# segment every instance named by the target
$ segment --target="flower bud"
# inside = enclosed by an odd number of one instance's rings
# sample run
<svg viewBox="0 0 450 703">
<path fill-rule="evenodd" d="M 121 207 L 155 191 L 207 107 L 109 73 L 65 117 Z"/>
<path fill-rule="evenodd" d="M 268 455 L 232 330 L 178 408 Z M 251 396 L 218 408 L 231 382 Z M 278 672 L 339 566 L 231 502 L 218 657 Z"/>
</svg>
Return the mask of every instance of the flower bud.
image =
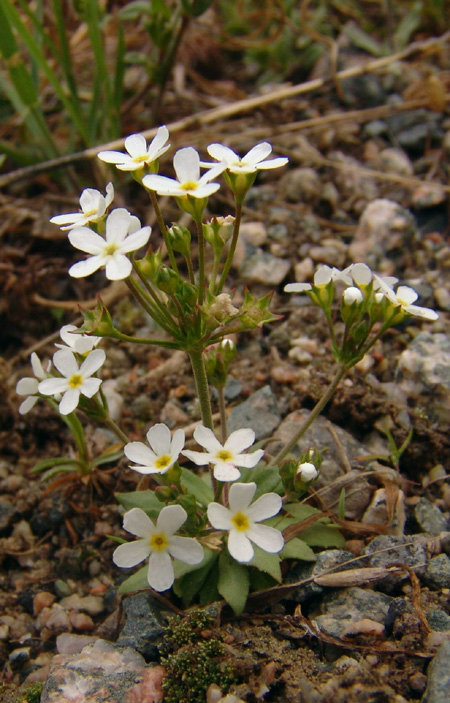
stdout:
<svg viewBox="0 0 450 703">
<path fill-rule="evenodd" d="M 350 286 L 344 290 L 343 295 L 343 300 L 346 305 L 361 304 L 359 303 L 363 302 L 364 297 L 360 289 L 354 286 Z"/>
<path fill-rule="evenodd" d="M 178 252 L 185 256 L 188 256 L 190 252 L 191 234 L 188 228 L 184 227 L 185 226 L 175 224 L 168 229 L 168 238 L 171 245 L 174 251 Z"/>
<path fill-rule="evenodd" d="M 313 480 L 318 476 L 318 472 L 314 464 L 310 462 L 299 463 L 296 473 L 296 476 L 305 482 L 309 482 Z"/>
</svg>

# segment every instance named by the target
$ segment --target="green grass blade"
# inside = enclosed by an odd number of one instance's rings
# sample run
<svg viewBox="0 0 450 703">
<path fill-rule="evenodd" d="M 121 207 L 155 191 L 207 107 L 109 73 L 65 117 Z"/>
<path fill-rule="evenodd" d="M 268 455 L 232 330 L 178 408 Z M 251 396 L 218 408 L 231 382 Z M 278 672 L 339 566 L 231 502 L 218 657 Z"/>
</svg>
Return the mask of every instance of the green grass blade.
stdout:
<svg viewBox="0 0 450 703">
<path fill-rule="evenodd" d="M 95 140 L 98 136 L 112 138 L 111 130 L 106 131 L 104 135 L 99 128 L 102 120 L 105 126 L 111 119 L 105 120 L 105 114 L 109 119 L 113 113 L 117 111 L 117 106 L 114 105 L 111 86 L 111 81 L 106 64 L 103 37 L 101 30 L 101 19 L 97 0 L 85 0 L 84 13 L 84 17 L 87 24 L 89 36 L 94 56 L 94 62 L 95 68 L 92 107 L 89 122 L 91 135 Z"/>
</svg>

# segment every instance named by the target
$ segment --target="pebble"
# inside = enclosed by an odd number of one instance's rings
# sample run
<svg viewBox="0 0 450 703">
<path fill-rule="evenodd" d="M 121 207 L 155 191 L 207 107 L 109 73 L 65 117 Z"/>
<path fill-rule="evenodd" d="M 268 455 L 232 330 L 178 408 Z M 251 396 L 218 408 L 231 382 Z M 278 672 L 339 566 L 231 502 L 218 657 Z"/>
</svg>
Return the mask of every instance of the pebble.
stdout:
<svg viewBox="0 0 450 703">
<path fill-rule="evenodd" d="M 450 656 L 450 641 L 445 641 L 439 648 L 435 656 L 429 666 L 427 672 L 427 685 L 425 693 L 421 703 L 448 703 L 448 695 L 450 688 L 450 670 L 449 666 Z"/>
<path fill-rule="evenodd" d="M 164 610 L 160 603 L 147 592 L 142 592 L 125 597 L 123 601 L 123 612 L 125 621 L 117 640 L 117 645 L 121 647 L 133 648 L 148 661 L 158 660 L 158 643 L 163 633 L 163 628 L 168 616 L 168 612 Z"/>
<path fill-rule="evenodd" d="M 327 246 L 314 246 L 309 249 L 309 254 L 315 263 L 325 264 L 340 267 L 344 264 L 346 257 L 345 253 L 340 246 L 332 244 Z"/>
<path fill-rule="evenodd" d="M 442 532 L 446 531 L 449 527 L 449 523 L 447 518 L 435 504 L 423 497 L 421 497 L 414 508 L 414 516 L 422 531 L 434 535 L 438 535 Z"/>
<path fill-rule="evenodd" d="M 104 608 L 103 598 L 100 596 L 90 595 L 84 596 L 80 596 L 77 594 L 73 594 L 62 599 L 60 605 L 66 610 L 81 611 L 93 615 L 97 615 L 102 612 L 103 612 Z"/>
<path fill-rule="evenodd" d="M 427 330 L 418 334 L 406 350 L 401 353 L 397 367 L 397 381 L 405 393 L 417 404 L 419 400 L 429 411 L 432 417 L 446 423 L 450 422 L 450 335 L 442 333 L 432 333 Z"/>
<path fill-rule="evenodd" d="M 417 235 L 415 222 L 411 213 L 403 208 L 396 202 L 386 199 L 376 199 L 367 205 L 360 218 L 353 240 L 349 248 L 349 254 L 353 261 L 363 261 L 376 271 L 380 270 L 381 262 L 390 254 L 396 258 L 396 265 L 401 267 L 402 263 L 398 261 L 399 251 L 407 253 Z"/>
<path fill-rule="evenodd" d="M 404 537 L 381 535 L 373 539 L 363 551 L 364 554 L 370 555 L 370 558 L 364 563 L 368 566 L 375 567 L 387 567 L 393 564 L 401 563 L 414 568 L 416 575 L 423 575 L 425 571 L 425 566 L 428 560 L 426 546 L 425 542 L 412 535 L 408 535 Z M 407 572 L 399 571 L 390 574 L 383 579 L 377 582 L 377 587 L 384 592 L 391 593 L 400 583 L 408 578 Z"/>
<path fill-rule="evenodd" d="M 381 151 L 378 156 L 379 160 L 379 168 L 386 172 L 406 176 L 412 176 L 414 172 L 412 164 L 408 156 L 403 150 L 394 147 L 392 148 L 387 148 Z"/>
<path fill-rule="evenodd" d="M 384 534 L 402 536 L 406 519 L 404 503 L 404 495 L 403 491 L 399 490 L 397 492 L 394 506 L 390 505 L 388 510 L 389 501 L 392 500 L 392 492 L 388 492 L 385 488 L 380 488 L 375 491 L 371 502 L 364 514 L 361 520 L 364 524 L 380 525 L 383 529 Z"/>
<path fill-rule="evenodd" d="M 315 621 L 321 630 L 332 636 L 341 637 L 343 630 L 347 630 L 349 625 L 365 620 L 369 620 L 384 625 L 387 618 L 391 597 L 379 592 L 356 587 L 340 589 L 334 593 L 326 592 L 320 607 L 321 615 L 314 617 Z M 377 630 L 375 625 L 373 630 Z"/>
<path fill-rule="evenodd" d="M 296 282 L 309 282 L 312 278 L 315 270 L 314 263 L 311 257 L 308 256 L 294 266 L 294 273 Z"/>
<path fill-rule="evenodd" d="M 346 565 L 342 568 L 348 569 L 357 568 L 358 562 L 352 561 L 355 557 L 350 551 L 335 549 L 327 549 L 317 554 L 317 558 L 315 563 L 298 562 L 288 573 L 285 579 L 285 583 L 290 583 L 316 577 L 333 569 L 341 564 Z M 285 599 L 291 602 L 302 603 L 318 596 L 323 593 L 324 587 L 318 585 L 313 582 L 298 587 L 290 594 Z"/>
<path fill-rule="evenodd" d="M 57 633 L 71 630 L 71 627 L 69 617 L 67 612 L 60 604 L 54 603 L 51 607 L 43 608 L 36 619 L 36 628 L 41 631 L 45 628 L 53 633 Z"/>
<path fill-rule="evenodd" d="M 446 311 L 450 311 L 450 289 L 442 286 L 439 286 L 434 289 L 434 296 L 436 301 L 439 308 Z"/>
<path fill-rule="evenodd" d="M 319 200 L 321 190 L 321 180 L 315 169 L 308 167 L 290 169 L 285 173 L 280 182 L 280 187 L 284 195 L 289 202 L 300 203 L 298 202 L 315 203 Z"/>
<path fill-rule="evenodd" d="M 266 243 L 268 236 L 267 230 L 263 222 L 256 221 L 256 222 L 251 221 L 242 223 L 239 232 L 239 236 L 243 238 L 245 242 L 255 247 L 259 247 Z"/>
<path fill-rule="evenodd" d="M 160 420 L 171 428 L 177 425 L 185 425 L 189 423 L 189 416 L 183 409 L 179 402 L 174 399 L 169 399 L 161 410 Z"/>
<path fill-rule="evenodd" d="M 434 186 L 423 184 L 413 190 L 412 197 L 412 206 L 417 209 L 423 209 L 439 205 L 445 201 L 447 197 L 446 191 L 442 188 L 438 186 Z"/>
<path fill-rule="evenodd" d="M 439 554 L 430 560 L 427 567 L 424 579 L 428 586 L 434 590 L 438 590 L 446 588 L 450 588 L 450 558 L 445 554 Z"/>
<path fill-rule="evenodd" d="M 247 400 L 233 408 L 228 419 L 228 429 L 229 433 L 241 428 L 250 428 L 254 430 L 257 441 L 271 435 L 278 426 L 281 420 L 281 415 L 278 406 L 277 399 L 268 384 L 261 388 L 250 396 Z"/>
<path fill-rule="evenodd" d="M 436 609 L 431 610 L 426 613 L 427 620 L 430 626 L 433 630 L 441 632 L 445 632 L 450 630 L 450 616 L 444 611 L 438 608 L 434 608 Z"/>
<path fill-rule="evenodd" d="M 69 655 L 81 652 L 84 647 L 95 642 L 97 638 L 90 635 L 81 635 L 69 633 L 62 633 L 56 637 L 56 648 L 58 653 L 62 655 Z"/>
<path fill-rule="evenodd" d="M 248 255 L 240 266 L 239 271 L 241 275 L 246 281 L 263 283 L 269 286 L 275 286 L 280 284 L 287 275 L 291 266 L 290 261 L 276 257 L 260 248 L 256 248 Z"/>
<path fill-rule="evenodd" d="M 95 624 L 92 618 L 88 614 L 81 612 L 71 612 L 69 615 L 70 622 L 73 628 L 76 630 L 84 632 L 92 631 L 95 628 Z"/>
<path fill-rule="evenodd" d="M 96 640 L 95 642 L 84 647 L 81 652 L 70 655 L 56 655 L 52 660 L 48 677 L 41 695 L 40 703 L 100 703 L 137 703 L 161 703 L 163 699 L 161 684 L 165 672 L 162 667 L 146 667 L 143 657 L 138 653 L 129 647 L 121 648 L 103 640 Z"/>
<path fill-rule="evenodd" d="M 13 649 L 9 654 L 8 658 L 10 663 L 13 668 L 18 668 L 22 666 L 30 660 L 31 647 L 27 646 Z"/>
<path fill-rule="evenodd" d="M 4 500 L 0 500 L 0 533 L 4 533 L 12 524 L 17 516 L 17 512 L 15 508 Z"/>
<path fill-rule="evenodd" d="M 45 608 L 50 607 L 54 603 L 55 599 L 55 595 L 49 592 L 44 591 L 40 591 L 34 596 L 33 603 L 33 614 L 37 615 Z"/>
</svg>

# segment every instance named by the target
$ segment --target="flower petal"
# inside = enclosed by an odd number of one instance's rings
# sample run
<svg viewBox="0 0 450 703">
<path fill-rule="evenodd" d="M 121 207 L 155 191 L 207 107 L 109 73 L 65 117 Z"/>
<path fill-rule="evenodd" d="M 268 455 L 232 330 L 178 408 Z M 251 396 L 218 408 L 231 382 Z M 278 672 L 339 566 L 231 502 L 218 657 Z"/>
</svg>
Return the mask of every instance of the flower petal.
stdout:
<svg viewBox="0 0 450 703">
<path fill-rule="evenodd" d="M 58 350 L 53 356 L 53 363 L 57 370 L 64 376 L 69 377 L 79 372 L 79 368 L 75 357 L 72 351 L 68 350 Z"/>
<path fill-rule="evenodd" d="M 277 493 L 268 493 L 261 496 L 251 505 L 247 508 L 246 513 L 253 521 L 262 521 L 275 515 L 280 511 L 282 504 L 282 499 Z"/>
<path fill-rule="evenodd" d="M 30 377 L 26 377 L 19 380 L 16 386 L 15 391 L 17 394 L 22 396 L 27 395 L 25 396 L 33 395 L 38 392 L 39 381 L 35 378 Z"/>
<path fill-rule="evenodd" d="M 106 355 L 103 349 L 96 349 L 89 353 L 81 365 L 80 372 L 83 376 L 83 377 L 90 376 L 98 370 L 102 365 L 105 361 Z"/>
<path fill-rule="evenodd" d="M 68 238 L 72 246 L 88 254 L 97 255 L 103 252 L 105 245 L 105 240 L 98 234 L 86 227 L 81 227 L 71 230 L 69 233 Z"/>
<path fill-rule="evenodd" d="M 277 553 L 284 547 L 284 540 L 281 532 L 272 527 L 258 524 L 252 526 L 246 533 L 247 537 L 263 550 L 272 553 Z"/>
<path fill-rule="evenodd" d="M 242 163 L 258 166 L 259 162 L 263 161 L 272 151 L 272 145 L 267 142 L 263 142 L 256 145 L 242 158 Z"/>
<path fill-rule="evenodd" d="M 174 574 L 172 562 L 170 556 L 166 550 L 161 552 L 152 552 L 150 557 L 147 576 L 149 585 L 158 592 L 167 590 L 171 587 L 174 581 Z"/>
<path fill-rule="evenodd" d="M 232 526 L 230 515 L 230 511 L 222 505 L 215 502 L 213 502 L 208 505 L 207 511 L 208 519 L 212 526 L 217 529 L 230 530 Z"/>
<path fill-rule="evenodd" d="M 147 145 L 145 137 L 141 134 L 132 134 L 127 137 L 124 142 L 125 148 L 132 158 L 144 155 L 147 151 Z"/>
<path fill-rule="evenodd" d="M 405 311 L 412 315 L 425 319 L 433 321 L 434 320 L 438 320 L 439 316 L 437 312 L 431 309 L 414 305 L 409 305 L 404 308 Z"/>
<path fill-rule="evenodd" d="M 141 473 L 153 473 L 156 471 L 154 463 L 157 457 L 154 453 L 148 446 L 141 442 L 135 441 L 125 445 L 124 450 L 126 457 L 140 466 L 131 466 L 129 467 Z"/>
<path fill-rule="evenodd" d="M 44 395 L 55 395 L 64 392 L 67 388 L 67 378 L 50 378 L 44 380 L 40 382 L 38 387 L 38 391 Z"/>
<path fill-rule="evenodd" d="M 200 175 L 200 160 L 198 152 L 192 147 L 186 147 L 176 151 L 173 161 L 174 169 L 178 180 L 181 184 L 187 182 L 198 182 Z"/>
<path fill-rule="evenodd" d="M 113 561 L 118 567 L 125 568 L 129 568 L 135 566 L 146 559 L 149 556 L 150 550 L 147 544 L 142 540 L 137 540 L 137 541 L 121 544 L 114 551 L 112 557 Z"/>
<path fill-rule="evenodd" d="M 260 449 L 248 454 L 239 454 L 234 457 L 234 462 L 237 466 L 245 468 L 252 468 L 258 464 L 264 454 L 264 450 Z"/>
<path fill-rule="evenodd" d="M 111 150 L 107 151 L 101 151 L 96 155 L 99 159 L 107 163 L 120 164 L 124 162 L 129 159 L 128 155 L 127 155 L 122 152 Z"/>
<path fill-rule="evenodd" d="M 85 260 L 77 262 L 70 267 L 68 271 L 69 275 L 75 278 L 79 278 L 88 276 L 95 272 L 104 265 L 104 256 L 92 256 Z"/>
<path fill-rule="evenodd" d="M 409 305 L 413 303 L 417 300 L 418 296 L 417 292 L 411 288 L 406 286 L 398 286 L 396 293 L 399 303 L 403 305 Z"/>
<path fill-rule="evenodd" d="M 130 260 L 124 255 L 120 254 L 117 254 L 112 257 L 108 257 L 105 268 L 105 274 L 108 280 L 116 281 L 117 280 L 122 280 L 129 277 L 133 268 Z"/>
<path fill-rule="evenodd" d="M 101 379 L 95 378 L 88 378 L 84 379 L 83 383 L 79 390 L 85 396 L 89 398 L 93 397 L 98 391 L 102 382 Z"/>
<path fill-rule="evenodd" d="M 161 530 L 170 536 L 175 533 L 187 519 L 187 514 L 183 507 L 177 504 L 178 505 L 170 505 L 163 508 L 159 514 L 156 525 L 157 530 Z"/>
<path fill-rule="evenodd" d="M 154 524 L 146 513 L 140 508 L 135 507 L 131 509 L 124 514 L 123 525 L 124 530 L 142 538 L 146 537 L 154 532 Z M 150 554 L 150 548 L 148 552 Z"/>
<path fill-rule="evenodd" d="M 229 534 L 227 545 L 228 545 L 228 549 L 232 557 L 237 561 L 243 563 L 247 563 L 251 561 L 254 555 L 254 550 L 250 541 L 244 533 L 233 530 L 232 529 Z"/>
<path fill-rule="evenodd" d="M 236 454 L 241 452 L 249 447 L 254 443 L 255 439 L 255 433 L 252 429 L 248 428 L 244 428 L 235 431 L 230 434 L 224 445 L 224 449 L 231 451 Z"/>
<path fill-rule="evenodd" d="M 68 388 L 65 392 L 63 396 L 59 405 L 59 411 L 61 415 L 65 415 L 69 414 L 75 410 L 78 405 L 80 397 L 80 390 L 78 389 Z"/>
<path fill-rule="evenodd" d="M 149 429 L 146 436 L 149 444 L 157 456 L 161 456 L 170 453 L 171 439 L 171 434 L 169 428 L 163 423 L 157 423 Z"/>
<path fill-rule="evenodd" d="M 202 560 L 204 556 L 204 552 L 202 546 L 195 540 L 196 539 L 176 536 L 171 538 L 168 550 L 172 557 L 188 564 L 199 564 Z"/>
<path fill-rule="evenodd" d="M 155 158 L 162 154 L 162 149 L 169 138 L 169 131 L 167 126 L 163 125 L 158 128 L 155 136 L 149 146 L 148 151 L 149 155 L 156 154 Z M 164 148 L 164 152 L 169 148 L 169 144 L 168 146 Z"/>
<path fill-rule="evenodd" d="M 181 429 L 177 429 L 173 435 L 172 442 L 170 454 L 172 459 L 176 460 L 181 452 L 184 446 L 185 440 L 185 432 Z"/>
<path fill-rule="evenodd" d="M 121 245 L 120 249 L 121 253 L 127 253 L 138 250 L 147 243 L 150 237 L 151 233 L 151 226 L 146 226 L 128 235 L 124 240 Z"/>
<path fill-rule="evenodd" d="M 181 453 L 196 464 L 200 466 L 210 463 L 211 459 L 210 454 L 189 450 L 183 450 Z"/>
<path fill-rule="evenodd" d="M 279 157 L 277 158 L 269 159 L 261 162 L 256 165 L 259 170 L 266 170 L 270 169 L 277 168 L 284 166 L 288 163 L 289 159 L 286 157 Z"/>
<path fill-rule="evenodd" d="M 222 449 L 222 446 L 216 437 L 211 429 L 199 424 L 195 429 L 193 435 L 194 439 L 203 447 L 208 451 L 212 453 L 218 450 Z"/>
<path fill-rule="evenodd" d="M 230 510 L 234 513 L 240 511 L 246 511 L 251 502 L 256 490 L 256 483 L 253 482 L 249 483 L 236 483 L 231 486 L 229 494 L 229 502 Z"/>
<path fill-rule="evenodd" d="M 49 221 L 54 224 L 59 225 L 63 225 L 70 224 L 78 227 L 80 222 L 85 220 L 84 215 L 78 212 L 76 213 L 70 213 L 59 215 L 52 217 Z"/>
<path fill-rule="evenodd" d="M 219 481 L 225 482 L 234 481 L 240 478 L 241 474 L 239 470 L 231 463 L 220 462 L 216 462 L 213 469 L 214 477 Z"/>
<path fill-rule="evenodd" d="M 163 195 L 179 195 L 180 187 L 177 180 L 157 174 L 148 174 L 141 180 L 144 187 L 157 192 Z"/>
<path fill-rule="evenodd" d="M 28 413 L 34 406 L 37 402 L 39 397 L 35 396 L 29 396 L 21 403 L 18 409 L 19 414 L 23 415 Z"/>
<path fill-rule="evenodd" d="M 211 143 L 207 148 L 209 155 L 213 158 L 221 162 L 224 162 L 228 164 L 238 163 L 240 159 L 239 155 L 230 148 L 219 143 Z"/>
</svg>

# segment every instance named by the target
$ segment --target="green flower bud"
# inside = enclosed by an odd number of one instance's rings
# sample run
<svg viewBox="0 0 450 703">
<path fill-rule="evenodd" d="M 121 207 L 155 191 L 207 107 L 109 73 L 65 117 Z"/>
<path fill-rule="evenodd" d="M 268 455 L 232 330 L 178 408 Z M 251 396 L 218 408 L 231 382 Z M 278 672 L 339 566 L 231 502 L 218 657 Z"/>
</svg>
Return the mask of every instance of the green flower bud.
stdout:
<svg viewBox="0 0 450 703">
<path fill-rule="evenodd" d="M 171 245 L 174 251 L 178 252 L 185 256 L 190 255 L 191 234 L 188 228 L 184 227 L 185 226 L 175 224 L 168 229 L 168 238 Z"/>
</svg>

